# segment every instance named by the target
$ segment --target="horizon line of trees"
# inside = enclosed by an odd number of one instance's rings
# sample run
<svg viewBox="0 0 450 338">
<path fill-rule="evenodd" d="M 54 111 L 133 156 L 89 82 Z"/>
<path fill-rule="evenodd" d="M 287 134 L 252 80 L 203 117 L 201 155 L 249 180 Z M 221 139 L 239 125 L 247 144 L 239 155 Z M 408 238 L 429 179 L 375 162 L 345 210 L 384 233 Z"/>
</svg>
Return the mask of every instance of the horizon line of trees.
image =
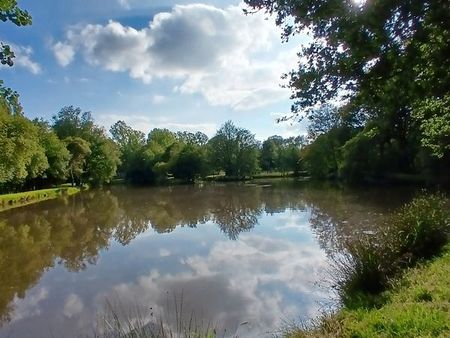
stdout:
<svg viewBox="0 0 450 338">
<path fill-rule="evenodd" d="M 280 136 L 272 136 L 260 143 L 250 131 L 237 127 L 230 121 L 225 122 L 210 140 L 203 132 L 174 132 L 167 129 L 154 128 L 147 136 L 142 132 L 134 129 L 122 121 L 118 121 L 110 128 L 109 133 L 102 127 L 96 125 L 90 112 L 84 112 L 79 108 L 68 106 L 63 108 L 53 116 L 51 122 L 40 119 L 30 120 L 20 112 L 10 110 L 6 104 L 0 104 L 0 192 L 4 193 L 42 188 L 69 182 L 73 185 L 81 186 L 86 183 L 95 187 L 110 183 L 114 178 L 122 178 L 133 184 L 154 184 L 163 182 L 171 178 L 187 181 L 191 181 L 211 175 L 220 174 L 235 178 L 250 177 L 261 171 L 279 171 L 285 173 L 300 170 L 300 152 L 306 140 L 302 137 L 283 138 Z"/>
<path fill-rule="evenodd" d="M 223 175 L 236 179 L 249 178 L 262 171 L 300 174 L 305 172 L 316 179 L 338 179 L 352 183 L 377 182 L 395 174 L 413 174 L 444 181 L 448 178 L 448 156 L 436 157 L 429 149 L 418 144 L 413 148 L 404 147 L 393 140 L 385 146 L 383 130 L 375 123 L 358 126 L 349 123 L 331 106 L 323 106 L 309 115 L 308 137 L 301 136 L 286 138 L 274 135 L 261 142 L 248 130 L 236 126 L 230 121 L 225 122 L 211 139 L 202 132 L 174 132 L 167 129 L 154 128 L 147 135 L 118 120 L 108 131 L 94 123 L 91 113 L 72 106 L 65 107 L 52 117 L 51 122 L 40 119 L 30 120 L 20 112 L 10 110 L 7 105 L 0 102 L 0 192 L 5 193 L 37 189 L 63 184 L 101 186 L 109 183 L 115 178 L 121 178 L 130 183 L 138 185 L 148 185 L 162 183 L 173 178 L 189 183 L 213 175 Z"/>
</svg>

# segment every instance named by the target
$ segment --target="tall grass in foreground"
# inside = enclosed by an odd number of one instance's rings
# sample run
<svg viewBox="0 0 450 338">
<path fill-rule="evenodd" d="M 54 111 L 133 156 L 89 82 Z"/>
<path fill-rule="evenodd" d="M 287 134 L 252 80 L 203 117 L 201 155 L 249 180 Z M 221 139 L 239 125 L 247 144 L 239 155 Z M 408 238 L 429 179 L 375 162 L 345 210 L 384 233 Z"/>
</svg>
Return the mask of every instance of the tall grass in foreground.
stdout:
<svg viewBox="0 0 450 338">
<path fill-rule="evenodd" d="M 440 194 L 418 196 L 389 217 L 386 223 L 374 235 L 366 235 L 346 243 L 344 252 L 334 258 L 334 281 L 342 301 L 343 309 L 336 314 L 326 313 L 319 319 L 286 329 L 285 335 L 292 337 L 345 337 L 352 336 L 359 337 L 386 336 L 421 336 L 418 332 L 423 329 L 427 332 L 432 332 L 432 336 L 437 336 L 442 332 L 450 332 L 450 319 L 450 294 L 447 290 L 444 302 L 434 305 L 437 315 L 428 313 L 426 303 L 434 299 L 430 291 L 422 291 L 417 295 L 408 296 L 408 305 L 395 299 L 411 292 L 407 285 L 394 297 L 394 302 L 387 303 L 391 293 L 382 291 L 391 289 L 404 270 L 420 262 L 439 254 L 449 240 L 450 230 L 450 213 L 448 200 Z M 431 289 L 439 293 L 445 293 L 444 289 L 448 289 L 449 278 L 447 273 L 450 254 L 450 246 L 447 246 L 445 260 L 435 263 L 445 272 L 435 272 L 439 277 L 428 284 L 437 284 Z M 421 282 L 421 290 L 428 286 L 426 273 L 417 273 L 413 271 L 410 275 Z M 362 321 L 374 322 L 373 326 L 365 327 Z M 396 318 L 400 324 L 396 325 L 392 318 Z M 359 334 L 355 331 L 358 326 Z M 429 310 L 433 309 L 430 303 Z"/>
<path fill-rule="evenodd" d="M 449 286 L 450 280 L 449 272 L 450 264 L 450 243 L 443 248 L 443 253 L 434 259 L 409 270 L 382 294 L 385 301 L 381 306 L 373 308 L 360 307 L 352 309 L 344 308 L 337 313 L 331 314 L 329 313 L 307 325 L 297 325 L 286 329 L 285 336 L 292 338 L 320 338 L 331 337 L 335 338 L 356 337 L 436 337 L 446 338 L 450 336 L 450 290 Z"/>
<path fill-rule="evenodd" d="M 111 301 L 106 301 L 105 314 L 98 318 L 97 331 L 93 337 L 100 338 L 213 338 L 220 337 L 214 323 L 197 318 L 195 312 L 186 313 L 184 307 L 183 293 L 180 298 L 174 297 L 172 305 L 168 297 L 165 314 L 158 313 L 151 307 L 144 308 L 137 306 L 131 309 L 125 307 L 119 302 L 112 303 Z M 225 337 L 225 331 L 222 336 Z"/>
<path fill-rule="evenodd" d="M 390 280 L 398 275 L 403 269 L 413 266 L 417 261 L 429 258 L 437 254 L 448 241 L 450 232 L 450 212 L 448 208 L 448 202 L 443 195 L 434 194 L 432 195 L 422 195 L 414 199 L 388 218 L 387 223 L 381 226 L 379 231 L 373 235 L 364 235 L 347 243 L 345 252 L 335 257 L 335 269 L 336 273 L 335 280 L 343 302 L 347 306 L 360 306 L 359 301 L 362 297 L 369 301 L 373 294 L 377 295 L 389 285 Z"/>
</svg>

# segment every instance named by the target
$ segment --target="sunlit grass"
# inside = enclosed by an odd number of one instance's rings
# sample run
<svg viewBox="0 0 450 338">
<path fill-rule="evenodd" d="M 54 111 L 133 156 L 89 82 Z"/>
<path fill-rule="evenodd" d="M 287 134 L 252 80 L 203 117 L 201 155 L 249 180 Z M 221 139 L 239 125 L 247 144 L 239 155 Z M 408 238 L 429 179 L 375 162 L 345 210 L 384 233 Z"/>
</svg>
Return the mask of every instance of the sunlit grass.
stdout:
<svg viewBox="0 0 450 338">
<path fill-rule="evenodd" d="M 447 200 L 441 195 L 418 196 L 391 217 L 389 226 L 385 228 L 375 237 L 365 237 L 347 245 L 347 251 L 336 260 L 337 286 L 341 294 L 343 308 L 335 314 L 325 314 L 318 320 L 292 328 L 288 328 L 285 335 L 289 337 L 450 337 L 450 244 L 445 245 L 449 240 L 450 220 Z M 419 262 L 419 267 L 407 269 Z M 431 257 L 432 262 L 423 263 Z"/>
<path fill-rule="evenodd" d="M 450 245 L 446 245 L 442 256 L 435 259 L 427 264 L 423 264 L 406 272 L 404 276 L 387 291 L 380 295 L 384 300 L 384 304 L 380 307 L 370 308 L 361 307 L 356 309 L 344 309 L 336 314 L 325 315 L 320 319 L 307 325 L 289 329 L 286 336 L 294 338 L 307 337 L 435 337 L 450 337 Z"/>
<path fill-rule="evenodd" d="M 76 187 L 59 187 L 57 188 L 46 189 L 10 194 L 0 195 L 0 211 L 31 204 L 46 200 L 53 199 L 62 196 L 69 196 L 77 193 L 81 190 Z"/>
<path fill-rule="evenodd" d="M 439 253 L 442 247 L 447 243 L 450 231 L 450 213 L 448 209 L 448 202 L 444 196 L 438 195 L 422 195 L 415 198 L 388 218 L 386 225 L 380 227 L 377 233 L 370 235 L 363 235 L 346 243 L 344 253 L 336 256 L 335 260 L 336 266 L 335 273 L 337 286 L 344 304 L 349 307 L 360 306 L 360 300 L 366 295 L 377 295 L 389 286 L 390 281 L 399 275 L 404 269 L 412 266 L 417 262 L 423 259 L 427 259 Z M 370 302 L 370 297 L 366 297 Z"/>
</svg>

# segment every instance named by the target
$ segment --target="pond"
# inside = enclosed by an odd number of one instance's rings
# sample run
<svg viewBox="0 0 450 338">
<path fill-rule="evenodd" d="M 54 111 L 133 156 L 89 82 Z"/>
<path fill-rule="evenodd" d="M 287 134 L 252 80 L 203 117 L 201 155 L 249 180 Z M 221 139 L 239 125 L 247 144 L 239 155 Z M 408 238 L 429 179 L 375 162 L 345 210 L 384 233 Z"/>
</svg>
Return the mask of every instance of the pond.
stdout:
<svg viewBox="0 0 450 338">
<path fill-rule="evenodd" d="M 119 186 L 104 190 L 90 191 L 65 199 L 49 201 L 0 213 L 0 337 L 71 337 L 103 335 L 111 328 L 111 313 L 117 322 L 138 325 L 155 325 L 163 321 L 164 327 L 175 332 L 188 321 L 203 328 L 214 327 L 221 336 L 258 337 L 267 336 L 291 322 L 314 317 L 334 303 L 335 295 L 327 282 L 330 276 L 330 254 L 339 250 L 342 241 L 361 232 L 371 231 L 383 215 L 409 199 L 412 193 L 404 189 L 371 189 L 355 190 L 315 185 L 305 182 L 289 180 L 268 180 L 250 184 L 237 183 L 141 188 Z"/>
</svg>

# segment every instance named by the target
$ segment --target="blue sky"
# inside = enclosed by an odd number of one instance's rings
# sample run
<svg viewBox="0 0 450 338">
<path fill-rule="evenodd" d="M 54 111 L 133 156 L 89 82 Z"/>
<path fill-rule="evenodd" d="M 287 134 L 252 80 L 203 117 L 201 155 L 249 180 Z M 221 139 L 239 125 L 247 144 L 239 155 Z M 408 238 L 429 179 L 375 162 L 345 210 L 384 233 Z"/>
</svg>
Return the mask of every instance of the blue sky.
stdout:
<svg viewBox="0 0 450 338">
<path fill-rule="evenodd" d="M 19 0 L 19 6 L 33 14 L 33 26 L 19 28 L 10 23 L 2 23 L 0 38 L 13 46 L 17 56 L 15 67 L 0 67 L 0 76 L 6 84 L 19 92 L 26 116 L 50 118 L 64 106 L 73 105 L 92 112 L 96 121 L 107 128 L 119 119 L 146 133 L 156 127 L 174 130 L 202 131 L 211 136 L 222 123 L 229 119 L 255 133 L 259 140 L 271 135 L 294 136 L 306 132 L 303 124 L 276 124 L 275 119 L 290 109 L 289 90 L 280 87 L 282 73 L 295 67 L 297 60 L 296 54 L 301 44 L 301 36 L 287 43 L 281 43 L 279 28 L 275 26 L 273 18 L 268 18 L 262 13 L 245 17 L 240 1 L 205 1 L 201 2 L 144 0 L 40 0 Z"/>
</svg>

